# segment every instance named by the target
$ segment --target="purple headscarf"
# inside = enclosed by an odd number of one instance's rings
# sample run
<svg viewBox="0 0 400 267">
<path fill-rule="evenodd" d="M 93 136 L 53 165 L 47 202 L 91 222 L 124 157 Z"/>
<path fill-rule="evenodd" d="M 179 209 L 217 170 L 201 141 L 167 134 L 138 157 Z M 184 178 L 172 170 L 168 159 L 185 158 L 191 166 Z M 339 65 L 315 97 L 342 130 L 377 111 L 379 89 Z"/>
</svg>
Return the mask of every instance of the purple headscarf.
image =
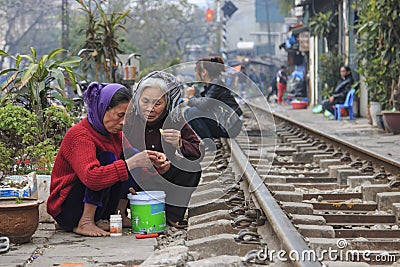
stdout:
<svg viewBox="0 0 400 267">
<path fill-rule="evenodd" d="M 88 119 L 93 128 L 97 131 L 103 135 L 108 135 L 108 131 L 104 127 L 103 121 L 105 113 L 110 103 L 112 98 L 117 91 L 124 86 L 120 84 L 114 83 L 104 83 L 92 82 L 84 92 L 83 99 L 86 104 L 88 108 Z"/>
</svg>

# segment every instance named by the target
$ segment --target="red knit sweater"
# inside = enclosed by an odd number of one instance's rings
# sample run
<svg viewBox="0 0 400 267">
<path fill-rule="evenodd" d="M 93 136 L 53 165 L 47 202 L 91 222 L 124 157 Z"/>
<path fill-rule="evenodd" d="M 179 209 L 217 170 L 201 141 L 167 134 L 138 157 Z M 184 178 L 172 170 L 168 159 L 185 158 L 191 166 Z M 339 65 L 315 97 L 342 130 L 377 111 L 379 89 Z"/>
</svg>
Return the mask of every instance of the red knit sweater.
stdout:
<svg viewBox="0 0 400 267">
<path fill-rule="evenodd" d="M 119 158 L 122 152 L 122 133 L 104 136 L 94 130 L 86 118 L 80 122 L 69 130 L 64 137 L 55 161 L 51 176 L 50 195 L 47 201 L 47 212 L 55 218 L 61 211 L 62 205 L 77 180 L 80 179 L 85 186 L 95 191 L 104 189 L 111 186 L 119 181 L 124 181 L 128 179 L 128 172 L 125 162 Z M 118 160 L 111 164 L 104 166 L 100 166 L 100 163 L 96 157 L 96 154 L 105 151 L 114 152 Z"/>
</svg>

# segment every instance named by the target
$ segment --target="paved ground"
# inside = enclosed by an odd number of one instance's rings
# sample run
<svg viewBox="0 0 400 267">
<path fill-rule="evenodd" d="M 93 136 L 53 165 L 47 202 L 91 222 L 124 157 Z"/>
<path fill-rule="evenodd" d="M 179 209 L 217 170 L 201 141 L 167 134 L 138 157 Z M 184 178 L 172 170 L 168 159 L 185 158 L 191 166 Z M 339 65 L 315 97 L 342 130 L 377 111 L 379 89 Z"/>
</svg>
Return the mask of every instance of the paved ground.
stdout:
<svg viewBox="0 0 400 267">
<path fill-rule="evenodd" d="M 75 234 L 62 231 L 55 231 L 53 223 L 41 223 L 32 238 L 32 242 L 20 245 L 12 245 L 10 250 L 6 253 L 0 255 L 0 266 L 8 267 L 17 266 L 30 266 L 39 267 L 62 266 L 136 266 L 152 255 L 156 242 L 155 238 L 143 239 L 137 239 L 132 235 L 124 235 L 120 237 L 109 237 L 93 238 L 80 236 Z"/>
<path fill-rule="evenodd" d="M 6 253 L 0 255 L 0 266 L 35 266 L 39 267 L 54 266 L 134 266 L 152 255 L 156 241 L 155 239 L 136 239 L 131 235 L 125 235 L 121 237 L 90 238 L 60 231 L 55 231 L 53 224 L 49 223 L 45 224 L 40 224 L 30 243 L 19 245 L 12 245 L 10 250 Z M 389 156 L 395 161 L 400 162 L 400 154 L 398 153 L 400 144 L 400 135 L 394 135 L 386 133 L 376 127 L 371 126 L 365 118 L 357 118 L 353 121 L 349 121 L 346 117 L 340 122 L 327 119 L 320 114 L 312 114 L 311 109 L 297 110 L 293 110 L 288 106 L 278 106 L 274 104 L 270 106 L 273 110 L 293 119 L 299 120 L 308 125 L 343 138 L 348 141 L 373 151 L 379 154 Z"/>
</svg>

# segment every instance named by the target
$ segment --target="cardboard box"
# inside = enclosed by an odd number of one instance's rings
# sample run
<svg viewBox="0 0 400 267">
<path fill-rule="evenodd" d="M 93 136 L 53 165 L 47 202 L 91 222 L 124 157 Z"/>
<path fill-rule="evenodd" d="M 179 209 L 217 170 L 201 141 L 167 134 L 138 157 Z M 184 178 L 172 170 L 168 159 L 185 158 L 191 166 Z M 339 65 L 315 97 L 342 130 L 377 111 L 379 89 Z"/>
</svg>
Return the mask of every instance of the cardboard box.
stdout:
<svg viewBox="0 0 400 267">
<path fill-rule="evenodd" d="M 1 180 L 0 191 L 0 199 L 4 199 L 23 198 L 38 199 L 38 190 L 36 172 L 32 172 L 27 175 L 15 175 L 6 177 Z M 13 184 L 19 184 L 24 186 L 20 188 L 11 185 Z"/>
</svg>

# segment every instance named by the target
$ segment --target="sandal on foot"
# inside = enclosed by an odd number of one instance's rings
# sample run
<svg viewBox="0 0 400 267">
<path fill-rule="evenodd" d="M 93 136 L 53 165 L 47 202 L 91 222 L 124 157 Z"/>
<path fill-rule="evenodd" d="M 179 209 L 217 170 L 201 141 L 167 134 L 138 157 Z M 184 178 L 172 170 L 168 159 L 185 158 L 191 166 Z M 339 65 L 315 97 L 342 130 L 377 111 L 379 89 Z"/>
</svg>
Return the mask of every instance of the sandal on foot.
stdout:
<svg viewBox="0 0 400 267">
<path fill-rule="evenodd" d="M 167 219 L 167 221 L 168 225 L 169 225 L 178 229 L 184 229 L 188 227 L 188 222 L 185 220 L 177 221 L 175 222 L 169 219 Z"/>
</svg>

